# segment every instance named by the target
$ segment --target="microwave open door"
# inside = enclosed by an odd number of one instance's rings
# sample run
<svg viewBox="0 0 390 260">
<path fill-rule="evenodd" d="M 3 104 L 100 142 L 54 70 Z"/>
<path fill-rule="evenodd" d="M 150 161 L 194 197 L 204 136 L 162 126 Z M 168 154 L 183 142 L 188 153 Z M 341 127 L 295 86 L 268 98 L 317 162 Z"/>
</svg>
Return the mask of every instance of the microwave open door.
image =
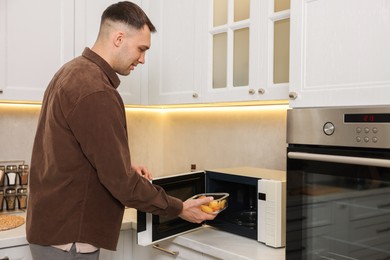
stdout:
<svg viewBox="0 0 390 260">
<path fill-rule="evenodd" d="M 137 210 L 137 244 L 144 246 L 150 245 L 159 241 L 185 233 L 200 228 L 203 224 L 190 223 L 178 217 L 165 217 L 143 212 Z M 167 194 L 178 198 L 184 201 L 197 194 L 205 193 L 205 172 L 201 171 L 202 172 L 194 172 L 172 176 L 159 178 L 152 181 L 152 183 L 163 187 Z"/>
</svg>

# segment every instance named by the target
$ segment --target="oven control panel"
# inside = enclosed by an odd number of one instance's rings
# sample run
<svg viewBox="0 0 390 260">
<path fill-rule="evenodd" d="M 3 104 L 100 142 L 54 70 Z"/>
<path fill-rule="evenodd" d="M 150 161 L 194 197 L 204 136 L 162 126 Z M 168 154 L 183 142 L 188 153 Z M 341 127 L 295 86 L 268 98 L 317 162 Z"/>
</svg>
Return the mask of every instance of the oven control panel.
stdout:
<svg viewBox="0 0 390 260">
<path fill-rule="evenodd" d="M 290 144 L 304 144 L 342 146 L 378 148 L 386 148 L 390 147 L 390 111 L 390 107 L 372 107 L 370 108 L 314 108 L 290 109 L 287 113 L 287 142 Z"/>
</svg>

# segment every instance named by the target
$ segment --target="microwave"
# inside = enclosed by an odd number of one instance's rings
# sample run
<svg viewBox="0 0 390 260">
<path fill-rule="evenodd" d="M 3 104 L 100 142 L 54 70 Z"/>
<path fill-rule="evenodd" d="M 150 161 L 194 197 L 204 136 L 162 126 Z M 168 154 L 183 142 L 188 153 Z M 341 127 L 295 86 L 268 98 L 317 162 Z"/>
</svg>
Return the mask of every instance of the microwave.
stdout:
<svg viewBox="0 0 390 260">
<path fill-rule="evenodd" d="M 269 246 L 277 248 L 285 246 L 286 192 L 286 175 L 284 171 L 247 167 L 233 168 L 192 172 L 154 179 L 151 183 L 161 186 L 168 194 L 184 201 L 197 194 L 206 193 L 229 193 L 227 208 L 218 214 L 216 219 L 199 224 L 186 221 L 178 217 L 168 217 L 137 211 L 137 244 L 144 246 L 150 245 L 175 236 L 201 228 L 205 224 L 226 232 L 256 240 Z"/>
</svg>

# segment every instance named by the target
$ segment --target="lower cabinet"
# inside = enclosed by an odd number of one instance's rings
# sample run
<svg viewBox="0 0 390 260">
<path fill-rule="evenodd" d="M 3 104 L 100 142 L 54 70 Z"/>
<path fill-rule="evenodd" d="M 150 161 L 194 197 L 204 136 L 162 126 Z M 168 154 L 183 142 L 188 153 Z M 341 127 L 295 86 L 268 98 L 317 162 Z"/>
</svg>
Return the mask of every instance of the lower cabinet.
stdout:
<svg viewBox="0 0 390 260">
<path fill-rule="evenodd" d="M 33 260 L 32 257 L 30 250 L 29 245 L 24 245 L 20 246 L 16 246 L 14 247 L 4 248 L 0 249 L 0 260 L 2 259 L 13 260 Z"/>
<path fill-rule="evenodd" d="M 111 251 L 103 249 L 100 250 L 100 255 L 99 259 L 102 260 L 125 260 L 138 259 L 136 258 L 132 258 L 133 250 L 133 237 L 132 239 L 133 233 L 133 229 L 128 229 L 130 230 L 122 230 L 120 233 L 116 251 Z"/>
</svg>

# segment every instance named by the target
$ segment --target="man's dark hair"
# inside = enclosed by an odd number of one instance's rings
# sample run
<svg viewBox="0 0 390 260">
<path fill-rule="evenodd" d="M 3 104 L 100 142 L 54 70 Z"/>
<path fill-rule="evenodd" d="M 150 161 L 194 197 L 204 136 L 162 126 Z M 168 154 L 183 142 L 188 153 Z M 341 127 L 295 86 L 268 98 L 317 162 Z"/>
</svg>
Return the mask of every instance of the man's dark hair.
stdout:
<svg viewBox="0 0 390 260">
<path fill-rule="evenodd" d="M 134 27 L 138 30 L 142 29 L 146 24 L 151 32 L 156 32 L 156 29 L 148 17 L 140 7 L 134 3 L 127 1 L 122 1 L 124 2 L 119 2 L 115 4 L 110 5 L 103 13 L 101 17 L 101 25 L 106 20 L 119 21 Z"/>
</svg>

